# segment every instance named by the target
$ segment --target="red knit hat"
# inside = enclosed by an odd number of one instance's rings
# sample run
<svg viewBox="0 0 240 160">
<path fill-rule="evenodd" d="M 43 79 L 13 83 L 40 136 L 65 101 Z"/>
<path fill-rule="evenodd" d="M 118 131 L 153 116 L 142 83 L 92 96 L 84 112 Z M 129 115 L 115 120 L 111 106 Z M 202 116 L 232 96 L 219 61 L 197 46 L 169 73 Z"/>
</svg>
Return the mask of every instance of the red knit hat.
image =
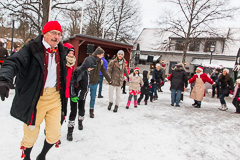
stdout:
<svg viewBox="0 0 240 160">
<path fill-rule="evenodd" d="M 202 67 L 197 67 L 197 70 L 201 70 L 199 71 L 203 72 L 204 68 Z"/>
<path fill-rule="evenodd" d="M 136 70 L 140 71 L 139 67 L 135 67 L 134 69 L 134 73 Z"/>
<path fill-rule="evenodd" d="M 51 21 L 47 22 L 44 26 L 44 27 L 42 31 L 43 35 L 48 32 L 52 30 L 57 30 L 61 32 L 62 34 L 62 29 L 60 23 L 57 21 Z"/>
</svg>

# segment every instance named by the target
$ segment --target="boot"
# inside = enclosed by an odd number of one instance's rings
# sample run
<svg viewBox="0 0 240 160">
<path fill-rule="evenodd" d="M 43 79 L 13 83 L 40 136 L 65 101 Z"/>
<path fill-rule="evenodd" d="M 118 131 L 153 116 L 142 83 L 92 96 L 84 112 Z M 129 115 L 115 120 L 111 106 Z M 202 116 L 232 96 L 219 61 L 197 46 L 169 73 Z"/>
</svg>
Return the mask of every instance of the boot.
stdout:
<svg viewBox="0 0 240 160">
<path fill-rule="evenodd" d="M 129 108 L 131 101 L 128 100 L 126 107 L 126 109 L 130 109 Z"/>
<path fill-rule="evenodd" d="M 219 108 L 218 109 L 222 111 L 226 111 L 228 108 L 227 109 L 226 104 L 221 104 L 221 107 Z"/>
<path fill-rule="evenodd" d="M 137 101 L 134 101 L 134 107 L 137 108 Z"/>
<path fill-rule="evenodd" d="M 138 99 L 137 104 L 140 105 L 140 101 Z"/>
<path fill-rule="evenodd" d="M 32 148 L 31 146 L 31 148 L 27 148 L 23 146 L 22 145 L 20 149 L 22 149 L 22 153 L 21 158 L 25 158 L 22 160 L 32 160 L 30 159 L 30 155 Z"/>
<path fill-rule="evenodd" d="M 147 105 L 147 100 L 145 100 L 145 105 Z"/>
<path fill-rule="evenodd" d="M 113 104 L 112 102 L 109 102 L 108 109 L 110 111 Z"/>
<path fill-rule="evenodd" d="M 78 119 L 78 128 L 79 130 L 83 130 L 83 124 L 82 123 L 84 119 L 84 116 L 79 116 Z"/>
<path fill-rule="evenodd" d="M 94 118 L 94 109 L 90 109 L 90 118 Z"/>
<path fill-rule="evenodd" d="M 201 105 L 197 104 L 193 107 L 197 108 L 201 108 Z"/>
<path fill-rule="evenodd" d="M 53 145 L 54 144 L 50 144 L 45 140 L 43 148 L 41 152 L 37 157 L 36 160 L 46 160 L 46 158 L 45 158 L 47 153 L 51 148 Z"/>
<path fill-rule="evenodd" d="M 225 105 L 227 104 L 222 105 L 224 106 L 224 111 L 228 110 L 227 106 Z"/>
<path fill-rule="evenodd" d="M 72 141 L 73 139 L 72 135 L 74 127 L 68 127 L 67 139 L 68 141 Z"/>
<path fill-rule="evenodd" d="M 117 112 L 118 108 L 118 106 L 116 104 L 114 109 L 113 112 Z"/>
<path fill-rule="evenodd" d="M 78 128 L 79 130 L 83 130 L 83 125 L 82 124 L 83 120 L 79 120 L 78 123 Z"/>
</svg>

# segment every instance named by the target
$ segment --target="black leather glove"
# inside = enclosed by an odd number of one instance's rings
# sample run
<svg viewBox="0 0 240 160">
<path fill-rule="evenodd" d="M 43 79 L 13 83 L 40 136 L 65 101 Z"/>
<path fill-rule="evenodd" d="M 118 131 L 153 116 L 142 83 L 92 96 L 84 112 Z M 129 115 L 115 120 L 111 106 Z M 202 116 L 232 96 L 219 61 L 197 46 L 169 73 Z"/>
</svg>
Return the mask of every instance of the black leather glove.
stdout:
<svg viewBox="0 0 240 160">
<path fill-rule="evenodd" d="M 4 101 L 6 96 L 7 99 L 9 95 L 9 90 L 10 86 L 8 82 L 6 81 L 0 81 L 0 92 L 1 100 Z"/>
</svg>

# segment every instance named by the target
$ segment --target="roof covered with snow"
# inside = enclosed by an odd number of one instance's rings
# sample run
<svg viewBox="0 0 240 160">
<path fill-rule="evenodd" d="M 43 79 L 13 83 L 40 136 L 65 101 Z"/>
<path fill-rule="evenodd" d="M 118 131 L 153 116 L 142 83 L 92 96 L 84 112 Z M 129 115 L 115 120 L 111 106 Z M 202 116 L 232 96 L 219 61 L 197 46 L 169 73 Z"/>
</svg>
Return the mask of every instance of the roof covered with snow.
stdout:
<svg viewBox="0 0 240 160">
<path fill-rule="evenodd" d="M 140 51 L 161 52 L 165 51 L 163 52 L 169 51 L 168 46 L 169 48 L 169 42 L 170 38 L 180 38 L 179 36 L 175 35 L 171 32 L 169 31 L 164 31 L 163 33 L 161 28 L 144 28 L 135 42 L 135 47 L 139 42 L 140 46 Z M 230 37 L 226 40 L 223 54 L 226 55 L 236 55 L 240 46 L 240 28 L 221 28 L 223 29 L 218 29 L 219 33 L 219 36 L 215 36 L 215 37 L 213 35 L 205 34 L 201 35 L 199 38 L 225 38 Z M 189 53 L 202 54 L 206 54 L 206 52 L 187 52 Z M 173 52 L 180 53 L 182 51 L 170 51 Z"/>
</svg>

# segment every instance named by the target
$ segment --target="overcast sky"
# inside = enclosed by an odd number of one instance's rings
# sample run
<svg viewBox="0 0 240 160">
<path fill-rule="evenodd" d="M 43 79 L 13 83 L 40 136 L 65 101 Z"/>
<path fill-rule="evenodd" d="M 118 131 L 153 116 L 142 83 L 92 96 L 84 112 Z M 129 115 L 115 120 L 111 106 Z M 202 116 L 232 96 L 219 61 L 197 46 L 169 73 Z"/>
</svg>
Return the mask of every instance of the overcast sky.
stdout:
<svg viewBox="0 0 240 160">
<path fill-rule="evenodd" d="M 141 4 L 143 13 L 142 28 L 152 28 L 157 27 L 154 21 L 156 21 L 163 12 L 163 9 L 170 6 L 165 6 L 167 5 L 159 2 L 157 1 L 159 0 L 139 0 Z M 240 17 L 239 15 L 237 19 L 231 20 L 232 21 L 225 24 L 230 25 L 225 27 L 240 27 Z M 240 8 L 240 0 L 230 0 L 231 5 L 239 6 Z"/>
</svg>

